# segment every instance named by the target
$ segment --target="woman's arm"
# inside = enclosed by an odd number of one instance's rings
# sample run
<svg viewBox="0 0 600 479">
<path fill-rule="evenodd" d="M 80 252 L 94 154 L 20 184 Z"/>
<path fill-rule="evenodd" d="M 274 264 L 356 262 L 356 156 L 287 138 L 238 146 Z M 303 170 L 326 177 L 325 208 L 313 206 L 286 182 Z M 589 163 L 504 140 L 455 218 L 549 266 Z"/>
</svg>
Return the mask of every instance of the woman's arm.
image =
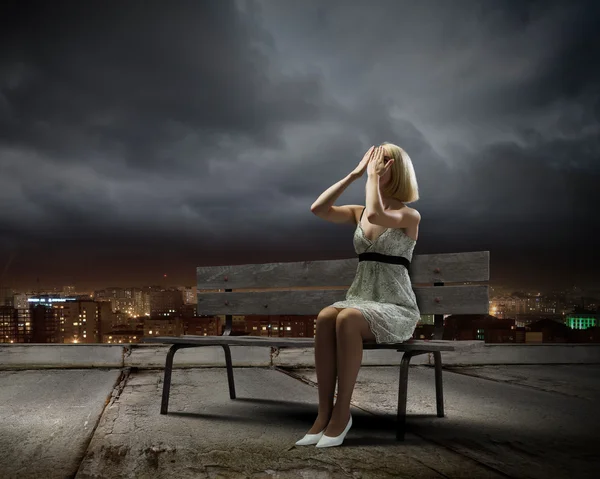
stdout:
<svg viewBox="0 0 600 479">
<path fill-rule="evenodd" d="M 375 174 L 368 176 L 366 190 L 366 208 L 365 213 L 368 218 L 375 216 L 381 215 L 384 213 L 384 209 L 381 198 L 380 194 L 379 183 L 379 176 Z"/>
<path fill-rule="evenodd" d="M 356 175 L 351 173 L 341 180 L 324 191 L 315 202 L 311 205 L 311 211 L 316 214 L 327 211 L 332 207 L 334 203 L 347 187 L 357 179 Z"/>
</svg>

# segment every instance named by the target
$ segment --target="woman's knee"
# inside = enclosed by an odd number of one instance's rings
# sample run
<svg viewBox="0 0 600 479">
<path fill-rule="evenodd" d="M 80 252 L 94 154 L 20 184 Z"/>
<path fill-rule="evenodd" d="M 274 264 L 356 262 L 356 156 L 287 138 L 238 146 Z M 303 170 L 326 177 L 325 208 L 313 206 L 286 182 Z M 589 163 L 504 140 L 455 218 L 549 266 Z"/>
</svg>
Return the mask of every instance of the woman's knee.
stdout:
<svg viewBox="0 0 600 479">
<path fill-rule="evenodd" d="M 316 323 L 317 327 L 335 327 L 336 319 L 340 311 L 334 307 L 328 306 L 320 311 L 317 317 Z"/>
</svg>

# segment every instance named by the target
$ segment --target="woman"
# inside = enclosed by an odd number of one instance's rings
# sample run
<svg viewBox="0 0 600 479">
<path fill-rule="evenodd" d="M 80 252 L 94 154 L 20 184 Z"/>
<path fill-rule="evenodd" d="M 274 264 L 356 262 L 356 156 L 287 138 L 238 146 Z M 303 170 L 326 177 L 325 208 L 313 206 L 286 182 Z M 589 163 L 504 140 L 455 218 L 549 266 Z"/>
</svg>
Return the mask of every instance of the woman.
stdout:
<svg viewBox="0 0 600 479">
<path fill-rule="evenodd" d="M 379 146 L 370 148 L 354 171 L 324 192 L 311 207 L 312 212 L 323 219 L 337 223 L 356 224 L 354 244 L 359 260 L 356 276 L 346 295 L 346 300 L 337 302 L 321 310 L 317 318 L 315 340 L 315 360 L 319 397 L 318 416 L 311 429 L 296 445 L 316 444 L 316 448 L 341 445 L 351 425 L 350 401 L 362 359 L 363 341 L 382 343 L 402 342 L 411 338 L 420 317 L 408 270 L 418 235 L 420 213 L 404 203 L 418 200 L 418 187 L 412 161 L 405 151 L 396 145 L 386 142 Z M 334 202 L 352 182 L 363 176 L 365 169 L 368 173 L 366 188 L 366 206 L 355 205 L 333 206 Z M 338 391 L 335 408 L 333 402 L 337 375 Z"/>
</svg>

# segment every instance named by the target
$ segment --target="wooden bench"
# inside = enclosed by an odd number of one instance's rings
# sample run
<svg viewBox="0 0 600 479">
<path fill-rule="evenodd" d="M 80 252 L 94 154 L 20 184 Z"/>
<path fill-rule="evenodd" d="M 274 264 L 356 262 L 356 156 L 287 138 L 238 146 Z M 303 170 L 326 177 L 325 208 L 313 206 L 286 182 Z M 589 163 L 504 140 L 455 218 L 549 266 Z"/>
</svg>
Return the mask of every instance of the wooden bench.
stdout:
<svg viewBox="0 0 600 479">
<path fill-rule="evenodd" d="M 197 290 L 225 290 L 221 292 L 198 292 L 197 313 L 204 315 L 226 315 L 225 328 L 221 336 L 146 337 L 141 342 L 172 344 L 167 354 L 160 414 L 167 414 L 174 353 L 179 349 L 206 346 L 221 346 L 224 350 L 231 400 L 236 398 L 230 346 L 262 346 L 276 348 L 314 348 L 314 338 L 267 337 L 257 336 L 231 336 L 233 315 L 316 315 L 326 306 L 343 299 L 356 274 L 358 258 L 336 260 L 197 267 Z M 378 344 L 368 341 L 363 343 L 363 349 L 393 349 L 403 353 L 400 368 L 396 439 L 404 440 L 409 362 L 413 356 L 432 352 L 434 358 L 437 416 L 444 417 L 441 351 L 455 351 L 455 341 L 442 341 L 444 314 L 487 314 L 489 303 L 488 285 L 472 283 L 489 281 L 489 251 L 420 255 L 414 255 L 409 272 L 421 314 L 434 314 L 434 333 L 430 340 L 411 340 L 401 343 Z M 296 289 L 309 287 L 328 288 L 336 287 L 344 289 Z M 238 291 L 242 289 L 251 289 L 255 291 Z"/>
</svg>

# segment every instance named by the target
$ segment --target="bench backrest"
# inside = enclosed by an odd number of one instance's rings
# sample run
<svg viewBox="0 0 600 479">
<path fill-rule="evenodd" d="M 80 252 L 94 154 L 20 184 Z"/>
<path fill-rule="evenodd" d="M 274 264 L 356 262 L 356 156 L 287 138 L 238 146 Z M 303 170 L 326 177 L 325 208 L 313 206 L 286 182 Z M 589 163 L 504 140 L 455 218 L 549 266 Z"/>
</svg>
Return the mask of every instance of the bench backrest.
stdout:
<svg viewBox="0 0 600 479">
<path fill-rule="evenodd" d="M 197 267 L 198 302 L 197 311 L 199 315 L 315 315 L 326 306 L 340 300 L 344 300 L 347 291 L 355 276 L 358 264 L 358 258 L 347 259 Z M 413 288 L 421 314 L 487 314 L 489 309 L 489 293 L 487 284 L 476 284 L 489 281 L 489 251 L 414 255 L 409 271 Z M 221 290 L 221 292 L 201 292 L 201 290 Z"/>
</svg>

